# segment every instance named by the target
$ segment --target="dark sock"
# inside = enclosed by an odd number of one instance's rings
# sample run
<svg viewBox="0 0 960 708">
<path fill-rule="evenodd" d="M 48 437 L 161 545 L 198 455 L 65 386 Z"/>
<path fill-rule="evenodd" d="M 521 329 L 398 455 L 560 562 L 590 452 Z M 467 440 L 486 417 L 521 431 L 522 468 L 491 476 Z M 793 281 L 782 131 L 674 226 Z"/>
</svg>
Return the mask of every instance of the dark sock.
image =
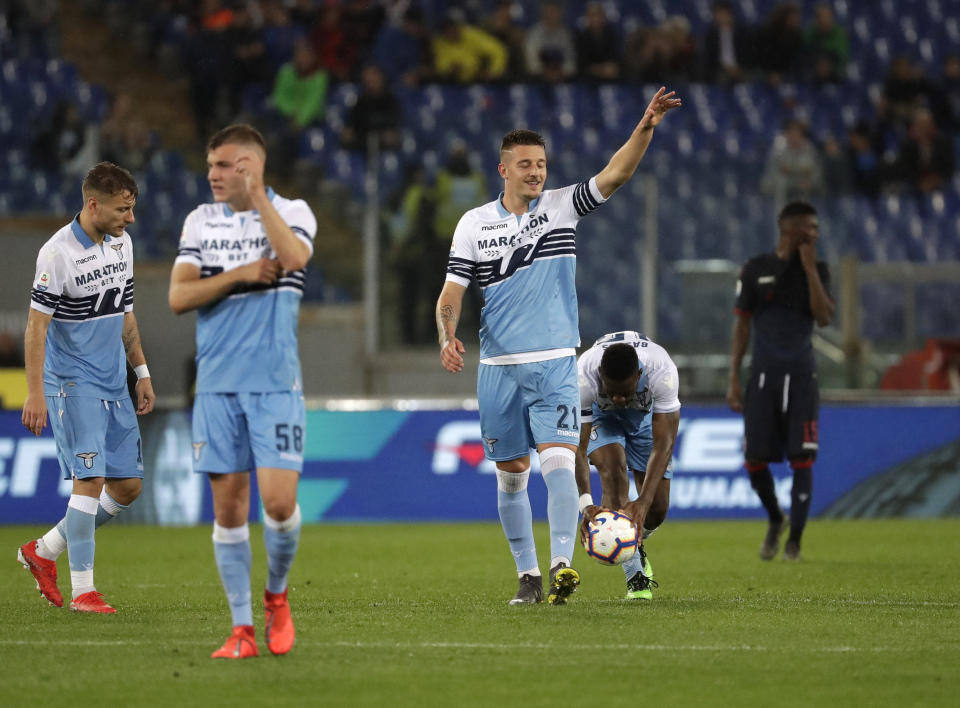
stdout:
<svg viewBox="0 0 960 708">
<path fill-rule="evenodd" d="M 812 495 L 812 467 L 802 467 L 793 469 L 793 483 L 791 495 L 790 524 L 789 540 L 799 544 L 808 517 Z"/>
<path fill-rule="evenodd" d="M 783 517 L 776 495 L 773 477 L 768 466 L 764 466 L 751 469 L 748 468 L 752 488 L 754 489 L 767 513 L 771 523 L 776 523 L 781 521 Z"/>
</svg>

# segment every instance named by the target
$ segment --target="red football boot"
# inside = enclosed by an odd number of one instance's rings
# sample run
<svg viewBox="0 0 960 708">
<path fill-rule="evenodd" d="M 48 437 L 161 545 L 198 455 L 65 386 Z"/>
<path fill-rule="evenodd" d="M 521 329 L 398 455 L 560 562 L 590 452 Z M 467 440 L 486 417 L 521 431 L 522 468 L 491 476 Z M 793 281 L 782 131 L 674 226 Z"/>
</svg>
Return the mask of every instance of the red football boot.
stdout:
<svg viewBox="0 0 960 708">
<path fill-rule="evenodd" d="M 273 655 L 281 655 L 289 652 L 295 642 L 295 631 L 292 619 L 286 590 L 282 593 L 275 594 L 265 590 L 264 597 L 265 623 L 265 632 L 268 648 Z"/>
<path fill-rule="evenodd" d="M 20 563 L 31 572 L 36 581 L 37 588 L 41 594 L 49 603 L 58 607 L 63 607 L 63 597 L 57 586 L 57 571 L 56 562 L 39 556 L 36 551 L 37 541 L 33 540 L 21 546 L 18 550 L 17 556 Z"/>
<path fill-rule="evenodd" d="M 259 656 L 253 626 L 234 626 L 232 633 L 220 649 L 211 654 L 211 658 L 219 658 L 238 659 L 255 657 Z"/>
<path fill-rule="evenodd" d="M 70 609 L 75 612 L 80 612 L 106 614 L 113 614 L 117 611 L 105 601 L 101 593 L 94 590 L 89 592 L 82 594 L 72 600 L 70 604 Z"/>
</svg>

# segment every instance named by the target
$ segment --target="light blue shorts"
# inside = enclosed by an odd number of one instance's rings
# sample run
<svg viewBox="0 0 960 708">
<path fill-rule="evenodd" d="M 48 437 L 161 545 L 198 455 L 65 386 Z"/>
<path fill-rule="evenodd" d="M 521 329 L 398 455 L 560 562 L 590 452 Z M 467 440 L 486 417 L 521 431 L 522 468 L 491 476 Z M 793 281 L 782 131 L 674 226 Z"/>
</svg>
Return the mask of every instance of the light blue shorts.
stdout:
<svg viewBox="0 0 960 708">
<path fill-rule="evenodd" d="M 81 396 L 46 396 L 49 418 L 57 447 L 59 463 L 65 479 L 116 478 L 143 478 L 142 445 L 136 414 L 130 397 L 113 401 Z"/>
<path fill-rule="evenodd" d="M 530 448 L 543 443 L 565 443 L 577 445 L 579 441 L 579 394 L 575 356 L 571 356 L 540 362 L 509 365 L 479 365 L 478 380 L 478 397 L 481 429 L 487 459 L 495 461 L 512 460 L 529 454 Z"/>
<path fill-rule="evenodd" d="M 260 468 L 277 468 L 302 472 L 305 437 L 305 403 L 302 393 L 289 391 L 258 393 L 200 393 L 195 396 L 192 426 L 194 471 L 198 473 L 224 473 L 245 472 Z"/>
<path fill-rule="evenodd" d="M 598 415 L 595 407 L 592 429 L 587 450 L 588 456 L 598 449 L 610 444 L 617 444 L 624 448 L 629 469 L 645 472 L 653 446 L 652 425 L 650 416 L 645 416 L 644 421 L 638 425 L 629 413 L 606 412 Z M 672 459 L 668 464 L 663 479 L 672 479 Z"/>
</svg>

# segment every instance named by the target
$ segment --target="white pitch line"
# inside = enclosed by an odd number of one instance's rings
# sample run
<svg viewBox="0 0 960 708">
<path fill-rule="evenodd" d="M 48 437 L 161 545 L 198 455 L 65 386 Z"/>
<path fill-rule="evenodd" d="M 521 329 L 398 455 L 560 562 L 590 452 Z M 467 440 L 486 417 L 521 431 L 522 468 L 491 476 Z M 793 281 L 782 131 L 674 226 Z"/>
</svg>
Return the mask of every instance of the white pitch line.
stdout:
<svg viewBox="0 0 960 708">
<path fill-rule="evenodd" d="M 709 653 L 714 652 L 752 652 L 827 653 L 879 653 L 893 651 L 901 653 L 931 649 L 927 646 L 912 648 L 885 646 L 859 647 L 850 646 L 804 647 L 771 647 L 759 645 L 699 645 L 629 644 L 559 645 L 547 643 L 520 643 L 444 642 L 347 642 L 343 641 L 323 642 L 305 642 L 298 639 L 297 646 L 314 648 L 335 647 L 341 648 L 401 650 L 422 649 L 448 649 L 502 651 L 528 650 L 555 651 L 559 650 L 588 651 L 649 651 Z M 34 639 L 0 640 L 0 645 L 27 646 L 69 646 L 94 647 L 156 646 L 156 640 L 76 640 L 51 638 L 50 640 Z M 177 646 L 211 646 L 210 641 L 175 641 Z"/>
<path fill-rule="evenodd" d="M 888 607 L 933 607 L 960 608 L 960 602 L 955 601 L 865 600 L 826 598 L 800 598 L 783 601 L 792 603 Z M 713 601 L 713 598 L 700 598 L 692 597 L 664 597 L 658 598 L 657 602 L 661 604 L 682 604 L 692 602 L 697 603 L 706 601 Z M 731 605 L 756 604 L 761 601 L 768 603 L 769 598 L 748 598 L 742 597 L 728 599 L 717 604 L 718 609 Z"/>
</svg>

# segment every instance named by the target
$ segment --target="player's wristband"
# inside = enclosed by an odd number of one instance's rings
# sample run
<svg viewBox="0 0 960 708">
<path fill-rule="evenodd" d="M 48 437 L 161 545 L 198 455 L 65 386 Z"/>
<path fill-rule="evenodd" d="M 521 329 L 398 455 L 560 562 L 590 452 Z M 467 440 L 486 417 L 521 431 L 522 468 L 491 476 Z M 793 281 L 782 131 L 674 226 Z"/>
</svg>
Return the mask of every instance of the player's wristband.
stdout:
<svg viewBox="0 0 960 708">
<path fill-rule="evenodd" d="M 138 380 L 145 378 L 149 378 L 150 374 L 147 365 L 143 364 L 138 366 L 134 368 L 134 372 L 136 375 Z"/>
<path fill-rule="evenodd" d="M 579 496 L 579 508 L 581 515 L 588 506 L 593 505 L 592 494 L 586 493 Z"/>
</svg>

